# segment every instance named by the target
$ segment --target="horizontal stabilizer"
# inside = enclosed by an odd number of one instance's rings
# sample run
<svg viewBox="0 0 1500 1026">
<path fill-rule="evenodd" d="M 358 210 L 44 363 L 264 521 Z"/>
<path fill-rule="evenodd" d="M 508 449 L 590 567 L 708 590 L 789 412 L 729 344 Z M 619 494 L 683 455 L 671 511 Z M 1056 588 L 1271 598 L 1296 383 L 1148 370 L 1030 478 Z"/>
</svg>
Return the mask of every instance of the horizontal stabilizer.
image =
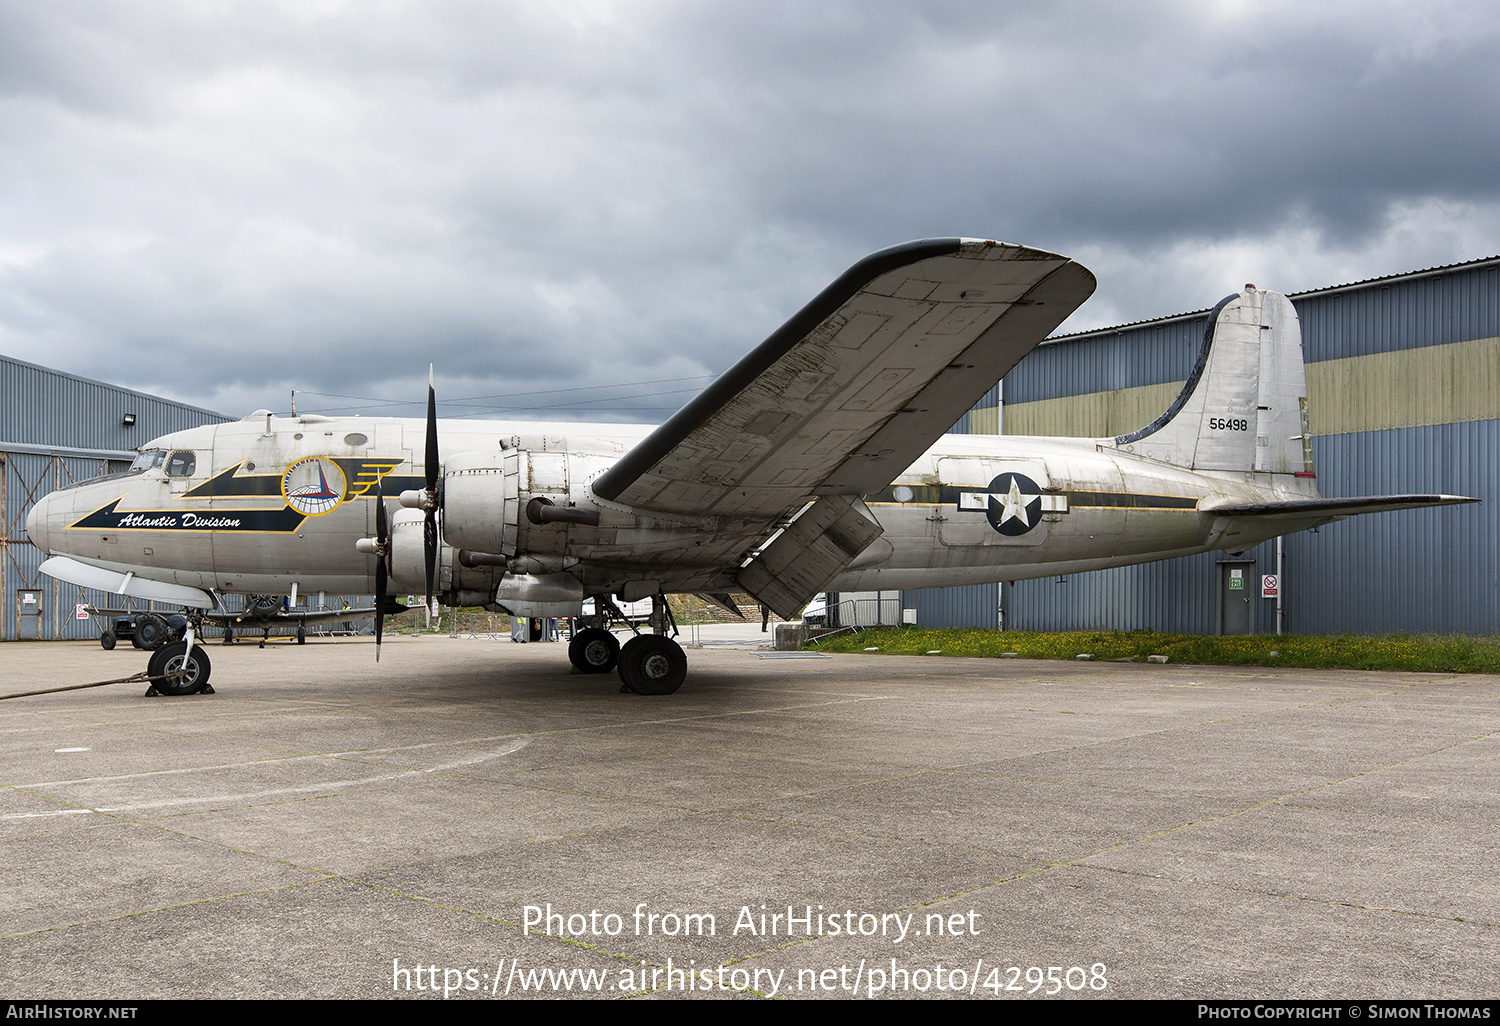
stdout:
<svg viewBox="0 0 1500 1026">
<path fill-rule="evenodd" d="M 1289 520 L 1328 519 L 1365 513 L 1382 512 L 1479 502 L 1476 498 L 1438 494 L 1413 494 L 1407 495 L 1312 499 L 1238 503 L 1228 500 L 1207 500 L 1199 505 L 1199 511 L 1219 516 L 1277 518 Z"/>
</svg>

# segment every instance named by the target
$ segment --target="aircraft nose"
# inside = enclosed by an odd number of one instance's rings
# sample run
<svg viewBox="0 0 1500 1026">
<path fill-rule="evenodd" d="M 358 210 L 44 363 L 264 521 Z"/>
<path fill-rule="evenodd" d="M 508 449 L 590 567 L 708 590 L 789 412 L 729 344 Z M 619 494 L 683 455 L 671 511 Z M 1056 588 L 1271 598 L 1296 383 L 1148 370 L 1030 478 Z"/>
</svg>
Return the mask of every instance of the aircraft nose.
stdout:
<svg viewBox="0 0 1500 1026">
<path fill-rule="evenodd" d="M 47 528 L 48 516 L 48 508 L 51 503 L 49 496 L 44 496 L 33 505 L 27 516 L 25 528 L 28 540 L 44 553 L 48 555 L 52 554 L 50 533 Z"/>
</svg>

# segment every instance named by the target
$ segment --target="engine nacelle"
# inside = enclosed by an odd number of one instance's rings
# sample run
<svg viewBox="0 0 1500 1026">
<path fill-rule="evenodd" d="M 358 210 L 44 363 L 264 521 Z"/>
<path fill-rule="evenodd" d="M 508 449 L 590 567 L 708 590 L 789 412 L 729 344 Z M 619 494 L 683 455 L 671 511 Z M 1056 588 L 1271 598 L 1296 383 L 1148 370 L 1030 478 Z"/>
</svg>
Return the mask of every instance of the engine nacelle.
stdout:
<svg viewBox="0 0 1500 1026">
<path fill-rule="evenodd" d="M 516 554 L 520 511 L 520 488 L 521 454 L 517 449 L 492 452 L 469 452 L 457 454 L 444 461 L 442 539 L 455 548 L 512 556 Z"/>
<path fill-rule="evenodd" d="M 435 593 L 447 604 L 464 606 L 492 604 L 496 589 L 506 572 L 505 560 L 482 555 L 481 561 L 463 559 L 466 554 L 445 543 L 439 543 L 434 583 Z M 404 508 L 396 511 L 391 518 L 390 569 L 390 592 L 420 595 L 426 591 L 426 573 L 424 547 L 424 512 L 419 510 Z"/>
</svg>

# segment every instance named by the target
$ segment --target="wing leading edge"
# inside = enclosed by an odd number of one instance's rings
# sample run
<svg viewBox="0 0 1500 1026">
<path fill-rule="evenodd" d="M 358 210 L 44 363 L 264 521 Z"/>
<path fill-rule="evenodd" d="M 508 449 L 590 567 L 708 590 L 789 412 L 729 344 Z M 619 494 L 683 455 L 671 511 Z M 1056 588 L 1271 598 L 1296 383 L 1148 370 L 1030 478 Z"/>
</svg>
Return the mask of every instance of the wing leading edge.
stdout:
<svg viewBox="0 0 1500 1026">
<path fill-rule="evenodd" d="M 956 238 L 925 240 L 883 250 L 859 262 L 590 485 L 601 500 L 668 514 L 724 516 L 751 520 L 782 516 L 819 496 L 857 496 L 879 491 L 912 462 L 1094 291 L 1093 274 L 1065 257 L 1014 245 Z"/>
</svg>

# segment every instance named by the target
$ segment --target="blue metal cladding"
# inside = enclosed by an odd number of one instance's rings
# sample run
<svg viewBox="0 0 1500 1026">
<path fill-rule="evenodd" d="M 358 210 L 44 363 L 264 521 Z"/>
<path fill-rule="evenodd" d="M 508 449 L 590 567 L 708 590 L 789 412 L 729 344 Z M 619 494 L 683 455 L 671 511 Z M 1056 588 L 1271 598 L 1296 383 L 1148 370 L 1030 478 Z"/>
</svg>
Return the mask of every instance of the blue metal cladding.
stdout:
<svg viewBox="0 0 1500 1026">
<path fill-rule="evenodd" d="M 1220 553 L 1208 553 L 1160 562 L 1016 583 L 1008 600 L 1010 628 L 1021 630 L 1152 630 L 1161 632 L 1214 634 L 1217 630 L 1216 562 L 1225 556 Z M 1272 572 L 1274 547 L 1262 546 L 1245 554 L 1245 558 L 1256 558 L 1255 579 L 1258 586 L 1259 574 Z M 1254 604 L 1255 631 L 1263 632 L 1267 611 Z M 1274 606 L 1269 611 L 1269 629 L 1274 630 Z"/>
<path fill-rule="evenodd" d="M 987 409 L 999 407 L 1000 402 L 1000 385 L 998 381 L 971 409 L 976 410 Z M 972 430 L 969 414 L 966 413 L 947 433 L 952 434 L 964 434 L 977 433 Z"/>
<path fill-rule="evenodd" d="M 1315 362 L 1500 336 L 1500 268 L 1489 266 L 1446 270 L 1341 290 L 1311 293 L 1291 297 L 1300 319 L 1306 361 Z"/>
<path fill-rule="evenodd" d="M 0 451 L 7 442 L 64 448 L 121 451 L 134 450 L 158 435 L 230 419 L 217 413 L 7 358 L 0 358 Z M 134 414 L 134 426 L 124 426 L 125 414 Z"/>
<path fill-rule="evenodd" d="M 1032 351 L 1004 380 L 1004 395 L 1007 403 L 1020 403 L 1184 380 L 1190 375 L 1207 324 L 1206 312 L 1201 316 L 1114 330 L 1107 333 L 1065 338 Z"/>
<path fill-rule="evenodd" d="M 75 606 L 79 603 L 119 606 L 124 600 L 108 594 L 61 583 L 37 572 L 45 556 L 25 538 L 24 521 L 35 497 L 76 480 L 85 480 L 107 470 L 125 469 L 125 462 L 83 458 L 60 458 L 24 453 L 6 453 L 0 471 L 4 476 L 4 543 L 0 558 L 5 561 L 0 573 L 4 585 L 0 592 L 0 637 L 6 640 L 98 638 L 99 628 L 89 621 L 75 620 Z M 21 616 L 17 593 L 20 589 L 41 589 L 41 617 Z"/>
<path fill-rule="evenodd" d="M 1299 633 L 1346 631 L 1361 633 L 1412 632 L 1488 635 L 1500 631 L 1500 554 L 1494 541 L 1500 536 L 1500 478 L 1496 465 L 1500 448 L 1500 421 L 1482 421 L 1334 436 L 1314 440 L 1319 479 L 1324 494 L 1338 495 L 1431 492 L 1468 495 L 1484 500 L 1476 505 L 1393 512 L 1356 517 L 1287 538 L 1287 603 L 1294 612 L 1289 624 Z"/>
<path fill-rule="evenodd" d="M 999 584 L 988 584 L 935 589 L 918 589 L 902 591 L 902 609 L 917 609 L 917 626 L 929 628 L 956 627 L 994 627 L 998 625 Z"/>
</svg>

